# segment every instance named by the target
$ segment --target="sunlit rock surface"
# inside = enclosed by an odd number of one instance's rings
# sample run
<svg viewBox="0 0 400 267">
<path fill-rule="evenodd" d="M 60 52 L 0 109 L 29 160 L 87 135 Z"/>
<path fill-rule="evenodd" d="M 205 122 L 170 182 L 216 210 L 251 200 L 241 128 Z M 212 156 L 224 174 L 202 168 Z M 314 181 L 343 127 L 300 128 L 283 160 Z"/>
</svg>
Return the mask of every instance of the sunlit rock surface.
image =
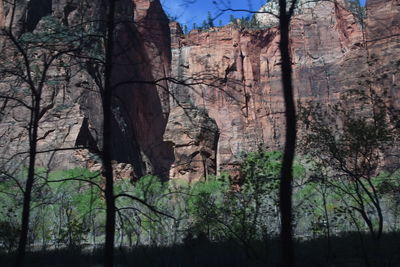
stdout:
<svg viewBox="0 0 400 267">
<path fill-rule="evenodd" d="M 216 147 L 216 172 L 232 169 L 239 163 L 244 152 L 257 150 L 260 146 L 272 149 L 280 149 L 284 141 L 284 107 L 281 86 L 279 42 L 279 31 L 277 27 L 268 27 L 258 30 L 239 29 L 231 26 L 220 28 L 214 28 L 204 31 L 195 30 L 186 36 L 181 35 L 178 30 L 172 31 L 172 75 L 182 80 L 188 79 L 194 83 L 202 83 L 191 88 L 171 85 L 171 91 L 180 104 L 191 103 L 204 110 L 217 123 L 219 134 L 218 143 Z M 367 71 L 367 53 L 361 26 L 354 15 L 347 10 L 342 3 L 322 2 L 313 3 L 313 7 L 303 7 L 303 12 L 297 12 L 292 21 L 290 50 L 293 58 L 295 96 L 297 100 L 319 102 L 327 105 L 338 100 L 342 92 L 359 87 L 358 81 Z"/>
</svg>

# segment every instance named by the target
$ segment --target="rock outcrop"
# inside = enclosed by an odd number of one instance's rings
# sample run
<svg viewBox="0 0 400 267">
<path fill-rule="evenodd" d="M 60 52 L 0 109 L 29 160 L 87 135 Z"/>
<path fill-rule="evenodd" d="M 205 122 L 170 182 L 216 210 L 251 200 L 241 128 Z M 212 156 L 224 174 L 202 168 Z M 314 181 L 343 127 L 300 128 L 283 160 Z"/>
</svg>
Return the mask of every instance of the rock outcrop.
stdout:
<svg viewBox="0 0 400 267">
<path fill-rule="evenodd" d="M 172 107 L 167 128 L 165 133 L 164 140 L 171 142 L 174 149 L 175 161 L 171 167 L 170 178 L 180 178 L 189 181 L 197 180 L 201 177 L 207 178 L 210 175 L 214 175 L 216 168 L 217 146 L 218 145 L 219 131 L 217 125 L 214 120 L 210 118 L 205 110 L 193 105 L 191 106 L 182 105 L 176 106 L 172 105 Z"/>
</svg>

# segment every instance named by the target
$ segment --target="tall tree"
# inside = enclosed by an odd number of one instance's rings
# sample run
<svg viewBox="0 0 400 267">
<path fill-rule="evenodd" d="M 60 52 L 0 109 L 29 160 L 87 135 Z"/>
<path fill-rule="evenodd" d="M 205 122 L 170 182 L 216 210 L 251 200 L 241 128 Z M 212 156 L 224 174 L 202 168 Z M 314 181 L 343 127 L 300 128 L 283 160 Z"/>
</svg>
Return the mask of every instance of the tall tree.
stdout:
<svg viewBox="0 0 400 267">
<path fill-rule="evenodd" d="M 54 66 L 55 62 L 65 54 L 79 49 L 70 44 L 59 46 L 54 49 L 59 43 L 57 33 L 52 31 L 50 26 L 49 33 L 44 36 L 33 34 L 26 34 L 20 37 L 14 34 L 12 27 L 2 30 L 2 35 L 6 40 L 8 49 L 7 54 L 10 55 L 12 51 L 18 58 L 16 61 L 22 60 L 22 64 L 4 64 L 0 70 L 0 72 L 4 79 L 9 82 L 10 90 L 4 91 L 0 94 L 0 99 L 14 103 L 27 110 L 28 119 L 26 127 L 28 140 L 28 160 L 27 175 L 23 190 L 23 205 L 20 236 L 17 254 L 16 266 L 23 266 L 28 237 L 31 197 L 35 181 L 35 170 L 37 158 L 37 152 L 38 142 L 46 137 L 49 132 L 39 137 L 39 128 L 46 114 L 54 107 L 56 92 L 51 86 L 52 81 L 50 71 Z M 28 90 L 28 96 L 17 92 L 20 86 L 25 86 Z"/>
<path fill-rule="evenodd" d="M 23 120 L 19 123 L 26 123 L 26 127 L 28 142 L 27 146 L 28 162 L 26 179 L 21 187 L 23 194 L 23 204 L 21 225 L 16 262 L 16 266 L 23 266 L 28 238 L 32 191 L 35 184 L 35 169 L 37 158 L 37 152 L 38 142 L 44 139 L 50 132 L 39 135 L 39 128 L 45 117 L 54 106 L 57 89 L 53 86 L 57 81 L 51 74 L 51 70 L 56 67 L 62 68 L 66 71 L 67 66 L 61 67 L 57 62 L 63 55 L 80 51 L 82 43 L 80 37 L 74 36 L 73 32 L 62 27 L 60 23 L 50 18 L 43 18 L 42 27 L 46 28 L 46 32 L 39 33 L 25 32 L 15 25 L 14 16 L 17 12 L 17 2 L 9 3 L 11 11 L 9 25 L 2 25 L 1 34 L 3 63 L 0 69 L 0 74 L 3 80 L 7 82 L 8 90 L 3 87 L 0 97 L 5 103 L 12 102 L 21 109 L 21 113 L 27 112 L 28 121 Z"/>
<path fill-rule="evenodd" d="M 291 20 L 297 5 L 297 0 L 278 0 L 279 6 L 279 14 L 264 10 L 260 11 L 256 11 L 243 9 L 232 9 L 224 2 L 220 1 L 224 9 L 219 8 L 220 12 L 233 11 L 243 11 L 255 14 L 259 13 L 263 13 L 278 17 L 279 21 L 280 38 L 279 47 L 281 55 L 281 76 L 285 107 L 286 129 L 285 144 L 280 175 L 280 201 L 281 223 L 281 256 L 282 266 L 295 266 L 293 236 L 292 223 L 293 219 L 292 212 L 292 182 L 293 178 L 292 169 L 295 153 L 297 131 L 296 126 L 296 110 L 294 100 L 292 78 L 292 64 L 290 52 L 290 41 L 289 36 Z M 218 7 L 218 3 L 214 2 Z"/>
<path fill-rule="evenodd" d="M 286 136 L 283 160 L 282 161 L 280 191 L 281 230 L 281 256 L 282 266 L 288 267 L 295 266 L 293 236 L 292 223 L 293 219 L 292 212 L 292 182 L 293 178 L 292 169 L 295 152 L 296 140 L 296 112 L 293 94 L 292 73 L 292 65 L 289 47 L 289 37 L 290 23 L 296 4 L 296 0 L 292 0 L 288 10 L 286 0 L 279 0 L 279 18 L 280 38 L 279 47 L 281 54 L 281 63 L 282 82 L 285 106 L 286 128 Z"/>
<path fill-rule="evenodd" d="M 1 7 L 8 11 L 1 21 L 0 38 L 2 52 L 0 56 L 1 64 L 0 69 L 1 85 L 0 100 L 3 108 L 7 109 L 3 118 L 8 126 L 11 132 L 19 132 L 17 140 L 11 139 L 9 144 L 2 147 L 4 155 L 0 173 L 7 176 L 17 184 L 23 195 L 22 211 L 18 249 L 15 266 L 23 266 L 30 228 L 30 222 L 33 191 L 38 183 L 37 164 L 38 160 L 48 159 L 48 165 L 53 158 L 55 151 L 62 149 L 59 141 L 52 140 L 51 144 L 46 144 L 46 150 L 38 148 L 39 142 L 44 143 L 49 135 L 56 130 L 46 128 L 45 123 L 54 122 L 54 115 L 57 109 L 64 105 L 64 98 L 59 99 L 63 92 L 62 81 L 71 71 L 72 66 L 78 63 L 73 60 L 74 56 L 82 53 L 90 42 L 88 36 L 82 32 L 80 27 L 68 27 L 55 17 L 49 16 L 52 11 L 48 4 L 37 14 L 30 13 L 29 4 L 24 1 L 0 1 Z M 38 153 L 51 153 L 50 157 L 45 156 L 39 158 Z M 26 171 L 21 170 L 26 167 Z M 25 176 L 22 181 L 21 176 Z"/>
<path fill-rule="evenodd" d="M 112 104 L 112 87 L 113 59 L 114 43 L 115 21 L 115 12 L 116 0 L 109 0 L 108 3 L 107 30 L 105 49 L 105 57 L 104 88 L 102 93 L 103 115 L 103 146 L 101 156 L 102 154 L 103 168 L 103 174 L 105 178 L 105 190 L 106 212 L 106 234 L 104 260 L 104 267 L 113 267 L 114 246 L 115 232 L 115 214 L 116 212 L 115 203 L 113 174 L 111 158 L 111 140 L 112 136 L 111 132 L 112 122 L 112 112 L 111 108 Z"/>
</svg>

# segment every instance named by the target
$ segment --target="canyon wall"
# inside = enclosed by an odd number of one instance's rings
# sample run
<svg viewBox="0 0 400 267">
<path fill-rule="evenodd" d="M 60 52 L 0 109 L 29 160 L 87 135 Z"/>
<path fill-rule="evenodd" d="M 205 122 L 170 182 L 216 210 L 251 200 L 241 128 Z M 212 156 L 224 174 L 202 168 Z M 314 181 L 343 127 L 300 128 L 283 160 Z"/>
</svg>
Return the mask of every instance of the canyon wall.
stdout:
<svg viewBox="0 0 400 267">
<path fill-rule="evenodd" d="M 52 0 L 34 0 L 30 1 L 16 1 L 15 10 L 9 2 L 0 1 L 0 26 L 12 31 L 14 36 L 21 42 L 19 38 L 28 38 L 30 33 L 39 34 L 46 31 L 49 26 L 65 27 L 77 30 L 82 37 L 93 35 L 92 40 L 81 49 L 90 51 L 84 55 L 80 54 L 67 53 L 52 63 L 46 75 L 46 83 L 44 87 L 41 108 L 46 111 L 39 122 L 38 158 L 37 165 L 49 168 L 69 168 L 80 166 L 98 169 L 101 161 L 97 155 L 102 146 L 102 101 L 101 96 L 104 66 L 101 62 L 104 58 L 104 45 L 101 38 L 105 33 L 106 19 L 104 1 Z M 166 178 L 174 158 L 170 144 L 162 141 L 169 111 L 168 85 L 164 78 L 169 75 L 171 56 L 168 20 L 158 1 L 142 0 L 133 1 L 124 0 L 117 2 L 114 61 L 114 70 L 112 74 L 113 100 L 112 156 L 119 168 L 125 171 L 127 177 L 134 178 L 150 173 Z M 9 98 L 1 98 L 2 115 L 0 119 L 2 163 L 2 169 L 10 173 L 21 166 L 26 165 L 28 142 L 27 127 L 29 123 L 30 113 L 28 109 L 11 100 L 10 96 L 29 103 L 29 85 L 22 78 L 27 72 L 26 66 L 13 63 L 20 62 L 21 54 L 10 36 L 4 35 L 1 38 L 2 74 L 1 94 Z M 38 68 L 36 76 L 42 75 L 44 63 L 38 58 L 51 56 L 49 50 L 37 50 L 23 47 L 29 56 L 31 68 Z M 49 20 L 49 16 L 57 21 Z"/>
<path fill-rule="evenodd" d="M 201 138 L 197 136 L 185 142 L 186 146 L 175 147 L 177 161 L 172 167 L 172 177 L 181 177 L 194 176 L 198 179 L 203 172 L 191 175 L 186 173 L 198 168 L 200 159 L 194 151 L 200 152 L 215 146 L 213 153 L 209 153 L 209 162 L 216 161 L 212 164 L 215 173 L 224 170 L 234 169 L 240 161 L 243 153 L 256 150 L 260 147 L 268 149 L 280 149 L 284 141 L 284 106 L 281 85 L 279 43 L 279 31 L 277 27 L 254 30 L 241 29 L 231 26 L 206 30 L 195 30 L 184 37 L 176 25 L 172 23 L 172 76 L 182 80 L 187 80 L 193 86 L 170 85 L 171 91 L 175 98 L 171 103 L 171 114 L 178 114 L 169 120 L 166 132 L 168 137 L 171 131 L 176 138 L 183 139 L 174 132 L 181 131 L 174 126 L 177 120 L 190 128 L 189 118 L 185 114 L 174 111 L 190 106 L 204 111 L 209 117 L 210 124 L 215 121 L 218 132 L 218 138 L 213 138 L 214 143 L 204 145 Z M 361 86 L 359 82 L 368 70 L 367 54 L 361 25 L 357 23 L 357 18 L 345 8 L 345 2 L 326 2 L 320 1 L 312 8 L 307 8 L 293 17 L 290 33 L 291 37 L 290 50 L 293 58 L 294 78 L 294 87 L 296 100 L 317 102 L 328 105 L 338 100 L 343 91 Z M 203 122 L 198 128 L 205 128 Z M 187 151 L 186 157 L 180 156 Z"/>
<path fill-rule="evenodd" d="M 281 86 L 279 43 L 279 29 L 270 18 L 257 15 L 265 22 L 264 28 L 251 30 L 230 25 L 206 30 L 194 30 L 187 35 L 183 34 L 178 23 L 168 21 L 159 1 L 155 0 L 118 0 L 113 82 L 114 86 L 113 113 L 113 158 L 122 175 L 134 179 L 149 173 L 160 175 L 163 179 L 178 178 L 190 181 L 225 171 L 235 173 L 244 153 L 260 149 L 281 149 L 284 141 L 284 107 Z M 393 108 L 393 116 L 400 116 L 395 111 L 399 107 L 400 43 L 399 39 L 400 7 L 398 0 L 369 0 L 367 4 L 367 17 L 363 28 L 356 16 L 349 11 L 347 1 L 322 1 L 299 8 L 292 20 L 290 48 L 293 59 L 294 90 L 297 101 L 318 103 L 328 105 L 336 103 L 346 91 L 370 86 L 377 91 L 388 91 L 387 101 Z M 100 160 L 96 155 L 102 144 L 102 110 L 101 105 L 102 65 L 95 61 L 102 57 L 101 52 L 93 59 L 65 56 L 49 70 L 49 78 L 60 82 L 46 85 L 42 106 L 49 107 L 40 122 L 39 151 L 56 150 L 50 153 L 40 153 L 38 165 L 59 168 L 82 166 L 94 169 L 100 168 Z M 103 1 L 49 0 L 17 1 L 15 13 L 7 1 L 0 0 L 0 27 L 11 25 L 16 35 L 43 31 L 45 16 L 51 15 L 63 25 L 70 27 L 81 26 L 84 33 L 105 33 L 105 9 Z M 0 99 L 0 123 L 2 166 L 16 167 L 15 162 L 25 162 L 28 139 L 25 127 L 30 114 L 15 102 Z M 16 57 L 11 43 L 4 36 L 0 39 L 3 67 L 18 67 L 10 58 Z M 12 78 L 3 75 L 0 90 L 26 100 L 23 89 L 10 91 Z M 88 45 L 93 53 L 104 48 L 94 42 Z"/>
<path fill-rule="evenodd" d="M 189 156 L 195 151 L 209 150 L 213 145 L 215 149 L 209 158 L 215 173 L 235 168 L 240 161 L 243 153 L 256 150 L 260 147 L 268 149 L 281 149 L 284 141 L 284 108 L 281 84 L 279 46 L 279 32 L 274 18 L 267 14 L 258 14 L 257 18 L 269 28 L 258 30 L 239 29 L 233 26 L 203 30 L 195 30 L 184 37 L 176 24 L 172 24 L 172 76 L 191 82 L 193 86 L 171 85 L 171 91 L 176 98 L 171 104 L 171 110 L 180 109 L 186 105 L 205 111 L 211 123 L 215 121 L 219 138 L 213 138 L 213 144 L 204 145 L 197 136 L 185 142 L 187 146 L 175 148 L 175 153 L 179 156 L 172 168 L 172 177 L 200 177 L 204 172 L 188 174 L 191 170 L 197 170 L 204 159 Z M 294 86 L 296 100 L 305 103 L 310 101 L 326 106 L 334 104 L 348 91 L 363 89 L 371 86 L 378 92 L 389 91 L 387 99 L 394 112 L 399 106 L 399 42 L 400 13 L 399 2 L 390 0 L 370 0 L 367 4 L 367 18 L 363 29 L 357 16 L 349 11 L 349 4 L 345 1 L 322 1 L 308 5 L 300 5 L 292 21 L 290 49 L 292 55 Z M 172 118 L 167 126 L 167 133 L 178 131 L 174 125 L 176 121 L 185 122 L 186 127 L 190 127 L 188 118 L 182 111 L 178 118 Z M 273 3 L 265 7 L 270 12 L 274 7 Z M 205 128 L 203 122 L 198 128 Z M 186 152 L 186 157 L 180 156 Z"/>
</svg>

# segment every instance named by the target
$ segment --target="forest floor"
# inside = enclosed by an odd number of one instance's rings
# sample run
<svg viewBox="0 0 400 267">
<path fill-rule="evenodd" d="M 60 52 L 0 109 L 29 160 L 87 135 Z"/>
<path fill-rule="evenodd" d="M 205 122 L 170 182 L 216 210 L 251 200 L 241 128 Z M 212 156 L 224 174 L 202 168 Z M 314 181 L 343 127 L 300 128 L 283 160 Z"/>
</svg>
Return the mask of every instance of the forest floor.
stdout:
<svg viewBox="0 0 400 267">
<path fill-rule="evenodd" d="M 116 248 L 115 253 L 115 266 L 163 267 L 217 267 L 274 266 L 278 266 L 279 256 L 279 240 L 271 239 L 264 242 L 256 241 L 249 247 L 245 248 L 236 242 L 213 243 L 205 240 L 188 244 L 169 247 L 149 247 L 144 246 L 132 248 Z M 327 238 L 322 238 L 305 241 L 296 241 L 296 262 L 299 267 L 308 267 L 317 266 L 336 267 L 340 266 L 347 267 L 365 266 L 388 267 L 400 267 L 400 233 L 392 233 L 384 234 L 379 242 L 374 241 L 367 235 L 361 235 L 357 233 L 350 233 L 340 236 L 332 237 L 329 244 Z M 102 250 L 98 249 L 91 251 L 76 249 L 61 249 L 59 250 L 52 250 L 28 252 L 26 262 L 28 267 L 60 266 L 87 267 L 93 267 L 102 266 Z M 15 256 L 2 252 L 0 256 L 0 267 L 13 266 Z"/>
</svg>

